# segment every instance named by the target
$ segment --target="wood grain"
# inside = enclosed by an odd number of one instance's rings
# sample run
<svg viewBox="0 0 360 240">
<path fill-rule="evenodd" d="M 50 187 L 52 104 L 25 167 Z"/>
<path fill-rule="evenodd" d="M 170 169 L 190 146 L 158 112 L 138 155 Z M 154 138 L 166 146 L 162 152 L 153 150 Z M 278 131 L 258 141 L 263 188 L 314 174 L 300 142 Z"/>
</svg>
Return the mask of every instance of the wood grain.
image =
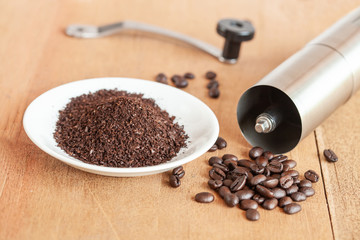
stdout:
<svg viewBox="0 0 360 240">
<path fill-rule="evenodd" d="M 356 120 L 360 98 L 358 93 L 316 130 L 316 139 L 314 134 L 307 137 L 288 155 L 298 161 L 298 170 L 302 173 L 311 168 L 322 174 L 322 178 L 315 186 L 316 195 L 302 204 L 303 211 L 293 216 L 286 215 L 279 209 L 272 211 L 260 209 L 261 221 L 251 223 L 245 219 L 244 212 L 236 208 L 229 208 L 217 197 L 215 202 L 207 205 L 196 203 L 193 199 L 196 193 L 209 190 L 207 183 L 207 159 L 211 156 L 232 153 L 245 158 L 249 147 L 238 129 L 235 115 L 237 101 L 242 93 L 314 37 L 360 3 L 352 0 L 312 1 L 305 0 L 275 1 L 258 0 L 254 1 L 239 0 L 219 1 L 214 0 L 184 1 L 163 0 L 153 1 L 137 0 L 133 1 L 50 1 L 0 0 L 0 88 L 2 92 L 0 99 L 0 239 L 240 239 L 244 238 L 261 239 L 356 239 L 359 234 L 359 168 L 358 158 L 359 152 L 360 125 Z M 194 161 L 185 165 L 186 175 L 179 189 L 171 189 L 168 184 L 168 173 L 136 178 L 112 178 L 86 173 L 67 166 L 38 149 L 27 137 L 22 127 L 22 117 L 27 105 L 41 93 L 61 84 L 82 79 L 100 77 L 132 77 L 152 80 L 159 71 L 169 75 L 191 71 L 197 76 L 185 90 L 204 101 L 217 115 L 220 125 L 220 134 L 229 142 L 226 150 L 205 154 Z M 154 24 L 190 35 L 220 47 L 224 41 L 215 32 L 216 21 L 225 16 L 251 20 L 256 28 L 255 40 L 243 44 L 239 63 L 235 65 L 224 65 L 206 54 L 186 45 L 163 38 L 136 32 L 129 32 L 101 39 L 82 40 L 65 37 L 64 28 L 71 23 L 103 24 L 128 19 Z M 205 89 L 204 73 L 210 69 L 216 71 L 219 76 L 221 95 L 219 99 L 210 99 Z M 333 148 L 341 159 L 335 164 L 326 163 L 320 152 L 325 148 Z"/>
</svg>

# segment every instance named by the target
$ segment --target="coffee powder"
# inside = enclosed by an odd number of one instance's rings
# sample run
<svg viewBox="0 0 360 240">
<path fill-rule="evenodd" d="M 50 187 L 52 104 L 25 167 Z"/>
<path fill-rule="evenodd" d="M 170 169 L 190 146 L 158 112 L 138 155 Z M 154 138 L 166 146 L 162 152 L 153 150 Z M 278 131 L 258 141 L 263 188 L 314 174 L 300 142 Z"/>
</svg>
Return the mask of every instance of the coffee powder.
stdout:
<svg viewBox="0 0 360 240">
<path fill-rule="evenodd" d="M 59 112 L 59 118 L 57 122 L 54 137 L 60 148 L 70 155 L 84 162 L 99 165 L 111 167 L 139 167 L 156 165 L 166 162 L 175 157 L 182 147 L 186 147 L 186 140 L 188 137 L 182 126 L 174 122 L 175 117 L 170 115 L 164 110 L 160 109 L 153 99 L 149 99 L 143 98 L 143 94 L 139 94 L 129 93 L 125 91 L 111 90 L 100 90 L 94 93 L 85 94 L 71 99 L 64 109 Z"/>
</svg>

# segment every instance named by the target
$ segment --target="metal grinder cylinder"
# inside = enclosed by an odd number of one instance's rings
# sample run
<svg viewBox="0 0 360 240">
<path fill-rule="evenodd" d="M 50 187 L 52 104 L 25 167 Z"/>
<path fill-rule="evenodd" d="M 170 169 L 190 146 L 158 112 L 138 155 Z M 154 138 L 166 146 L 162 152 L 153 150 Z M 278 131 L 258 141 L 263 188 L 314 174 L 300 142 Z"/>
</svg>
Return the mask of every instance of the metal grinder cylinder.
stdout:
<svg viewBox="0 0 360 240">
<path fill-rule="evenodd" d="M 308 135 L 340 106 L 346 102 L 360 88 L 360 8 L 357 8 L 332 26 L 319 36 L 310 42 L 303 48 L 288 59 L 243 94 L 238 102 L 237 111 L 237 117 L 240 128 L 247 141 L 254 146 L 260 146 L 275 153 L 283 153 L 292 150 L 302 139 Z"/>
</svg>

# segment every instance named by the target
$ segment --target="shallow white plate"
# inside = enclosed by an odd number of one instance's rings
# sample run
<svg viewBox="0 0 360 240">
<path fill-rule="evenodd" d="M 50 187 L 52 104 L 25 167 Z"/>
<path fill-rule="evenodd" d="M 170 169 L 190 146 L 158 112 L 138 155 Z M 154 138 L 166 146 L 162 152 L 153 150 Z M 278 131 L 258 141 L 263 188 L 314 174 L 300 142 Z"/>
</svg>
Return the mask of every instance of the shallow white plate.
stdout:
<svg viewBox="0 0 360 240">
<path fill-rule="evenodd" d="M 30 139 L 42 150 L 65 163 L 79 169 L 89 172 L 103 175 L 121 177 L 140 176 L 154 174 L 170 170 L 193 160 L 207 152 L 217 139 L 219 132 L 219 125 L 215 115 L 208 106 L 195 97 L 177 88 L 155 82 L 143 80 L 127 78 L 96 78 L 68 83 L 52 89 L 44 93 L 37 98 L 29 105 L 24 114 L 23 121 L 23 125 L 26 132 Z M 85 163 L 70 156 L 58 147 L 53 135 L 60 110 L 64 108 L 71 98 L 85 93 L 94 92 L 101 89 L 116 89 L 136 93 L 143 93 L 145 98 L 153 98 L 159 106 L 171 115 L 176 117 L 175 121 L 184 126 L 185 131 L 189 137 L 186 148 L 181 149 L 177 156 L 168 162 L 154 166 L 134 168 L 119 168 L 99 166 Z"/>
</svg>

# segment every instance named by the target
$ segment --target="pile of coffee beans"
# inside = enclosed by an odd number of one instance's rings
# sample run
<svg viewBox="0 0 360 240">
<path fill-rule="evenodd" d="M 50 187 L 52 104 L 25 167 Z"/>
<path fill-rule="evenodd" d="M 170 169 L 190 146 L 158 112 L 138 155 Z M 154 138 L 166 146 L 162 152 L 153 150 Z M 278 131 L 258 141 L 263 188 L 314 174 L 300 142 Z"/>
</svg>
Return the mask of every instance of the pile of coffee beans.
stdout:
<svg viewBox="0 0 360 240">
<path fill-rule="evenodd" d="M 216 79 L 217 74 L 216 73 L 212 71 L 208 71 L 205 75 L 206 78 L 210 80 L 210 81 L 207 85 L 208 91 L 208 95 L 212 98 L 218 98 L 220 95 L 219 87 L 219 83 Z"/>
<path fill-rule="evenodd" d="M 219 136 L 213 146 L 207 151 L 212 152 L 213 152 L 219 149 L 220 150 L 227 147 L 227 143 L 226 140 Z"/>
<path fill-rule="evenodd" d="M 176 188 L 180 186 L 181 184 L 180 178 L 181 180 L 185 174 L 185 170 L 184 172 L 183 166 L 179 166 L 179 167 L 174 168 L 171 175 L 170 174 L 169 182 L 171 187 Z"/>
<path fill-rule="evenodd" d="M 296 161 L 290 159 L 285 155 L 275 155 L 269 151 L 265 151 L 260 147 L 254 147 L 249 152 L 249 159 L 238 159 L 234 154 L 224 154 L 222 158 L 215 156 L 211 157 L 208 162 L 212 168 L 209 172 L 210 179 L 208 182 L 209 187 L 217 192 L 229 207 L 239 206 L 239 208 L 246 211 L 246 218 L 252 221 L 256 221 L 260 219 L 260 215 L 257 209 L 259 205 L 266 210 L 273 210 L 278 206 L 282 208 L 285 213 L 290 214 L 294 214 L 301 211 L 301 206 L 298 202 L 304 201 L 315 194 L 312 184 L 319 180 L 319 176 L 314 170 L 308 170 L 304 175 L 305 179 L 300 180 L 298 171 L 294 170 L 297 164 Z"/>
<path fill-rule="evenodd" d="M 323 153 L 325 158 L 328 162 L 336 162 L 338 161 L 338 157 L 337 156 L 333 151 L 334 150 L 329 149 L 325 149 Z"/>
<path fill-rule="evenodd" d="M 174 122 L 175 117 L 171 116 L 157 105 L 153 99 L 144 99 L 142 94 L 129 93 L 124 91 L 112 90 L 100 90 L 94 93 L 85 94 L 71 99 L 64 109 L 59 112 L 59 118 L 56 124 L 56 129 L 54 133 L 54 137 L 60 148 L 70 155 L 84 162 L 99 165 L 111 167 L 139 167 L 157 165 L 168 161 L 177 155 L 181 148 L 186 147 L 186 140 L 188 137 L 183 128 Z"/>
</svg>

